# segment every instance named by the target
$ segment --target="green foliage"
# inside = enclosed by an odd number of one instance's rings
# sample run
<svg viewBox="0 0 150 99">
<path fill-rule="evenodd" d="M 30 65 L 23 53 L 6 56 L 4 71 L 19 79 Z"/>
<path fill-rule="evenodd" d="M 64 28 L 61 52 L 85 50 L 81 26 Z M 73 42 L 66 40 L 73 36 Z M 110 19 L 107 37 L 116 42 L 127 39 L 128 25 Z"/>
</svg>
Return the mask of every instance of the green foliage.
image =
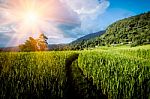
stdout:
<svg viewBox="0 0 150 99">
<path fill-rule="evenodd" d="M 37 40 L 31 37 L 29 37 L 29 40 L 26 40 L 25 44 L 19 45 L 20 51 L 26 52 L 37 51 L 44 51 L 48 50 L 48 45 L 47 40 L 48 38 L 43 34 L 41 34 Z"/>
<path fill-rule="evenodd" d="M 149 44 L 150 42 L 150 38 L 149 40 L 150 36 L 150 12 L 149 12 L 147 13 L 146 13 L 139 15 L 124 19 L 116 22 L 111 25 L 107 28 L 106 32 L 101 39 L 103 39 L 106 44 L 117 44 L 124 43 L 122 44 L 127 43 L 132 43 L 133 46 L 141 45 L 145 44 Z"/>
<path fill-rule="evenodd" d="M 38 51 L 37 40 L 33 39 L 35 38 L 29 37 L 29 40 L 26 40 L 25 44 L 19 45 L 20 50 L 26 52 L 34 51 Z"/>
<path fill-rule="evenodd" d="M 38 46 L 40 51 L 43 51 L 48 50 L 48 43 L 47 42 L 48 38 L 43 34 L 41 34 L 38 39 Z"/>
</svg>

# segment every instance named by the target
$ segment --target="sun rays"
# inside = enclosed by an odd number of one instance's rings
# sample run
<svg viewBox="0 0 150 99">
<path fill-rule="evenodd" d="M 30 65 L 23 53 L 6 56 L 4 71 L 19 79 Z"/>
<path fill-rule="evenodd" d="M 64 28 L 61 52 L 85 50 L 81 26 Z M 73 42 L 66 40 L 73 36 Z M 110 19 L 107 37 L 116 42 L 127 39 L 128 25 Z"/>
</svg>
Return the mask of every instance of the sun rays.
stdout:
<svg viewBox="0 0 150 99">
<path fill-rule="evenodd" d="M 55 38 L 60 39 L 71 36 L 72 30 L 73 29 L 77 27 L 78 28 L 81 24 L 80 19 L 77 14 L 77 13 L 68 6 L 64 1 L 60 0 L 6 0 L 2 3 L 0 3 L 0 27 L 6 27 L 10 29 L 10 31 L 6 31 L 6 32 L 2 34 L 7 35 L 10 37 L 9 44 L 6 45 L 8 45 L 12 44 L 17 45 L 24 42 L 29 36 L 32 37 L 38 37 L 41 32 L 48 36 L 48 38 Z M 71 33 L 69 32 L 70 30 L 71 32 Z M 65 26 L 65 30 L 64 28 Z"/>
<path fill-rule="evenodd" d="M 2 26 L 9 25 L 10 25 L 13 32 L 17 33 L 18 40 L 19 40 L 26 36 L 37 36 L 42 32 L 46 32 L 52 30 L 59 31 L 55 25 L 50 22 L 53 21 L 61 21 L 65 22 L 66 21 L 62 18 L 63 19 L 56 18 L 59 16 L 58 7 L 55 1 L 56 0 L 6 0 L 8 1 L 3 4 L 4 5 L 0 5 L 0 10 L 2 14 L 3 12 L 3 20 L 0 21 Z M 52 34 L 52 36 L 55 35 L 59 35 L 57 34 Z M 12 33 L 12 36 L 16 36 L 15 34 L 13 35 Z"/>
</svg>

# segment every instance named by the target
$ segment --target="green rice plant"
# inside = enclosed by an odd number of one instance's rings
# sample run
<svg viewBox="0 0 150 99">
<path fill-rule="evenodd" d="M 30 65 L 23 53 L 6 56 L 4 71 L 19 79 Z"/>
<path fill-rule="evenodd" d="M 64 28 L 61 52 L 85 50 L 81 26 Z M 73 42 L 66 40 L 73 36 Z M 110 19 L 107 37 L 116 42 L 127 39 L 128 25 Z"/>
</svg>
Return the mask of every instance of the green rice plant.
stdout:
<svg viewBox="0 0 150 99">
<path fill-rule="evenodd" d="M 0 88 L 0 97 L 1 99 L 6 98 L 17 98 L 15 99 L 22 98 L 47 98 L 45 97 L 54 98 L 59 98 L 63 97 L 65 88 L 66 78 L 65 62 L 68 57 L 73 54 L 75 53 L 73 52 L 33 52 L 29 53 L 23 52 L 19 52 L 21 53 L 0 53 L 0 83 L 1 81 Z"/>
<path fill-rule="evenodd" d="M 131 49 L 128 49 L 124 50 L 118 50 L 119 53 L 123 55 L 126 55 L 140 58 L 145 59 L 150 59 L 150 49 L 139 49 L 135 50 Z"/>
<path fill-rule="evenodd" d="M 14 98 L 18 99 L 23 98 L 27 99 L 30 98 L 50 98 L 55 99 L 64 98 L 69 95 L 67 94 L 73 92 L 68 87 L 68 85 L 75 89 L 76 94 L 80 96 L 85 97 L 88 99 L 91 97 L 108 96 L 109 99 L 121 99 L 119 98 L 128 99 L 150 99 L 150 49 L 148 45 L 145 49 L 141 46 L 136 48 L 125 47 L 123 48 L 110 48 L 106 47 L 103 49 L 99 49 L 87 51 L 62 51 L 40 52 L 12 52 L 0 53 L 0 99 Z M 101 91 L 102 89 L 102 93 L 96 94 Z M 97 89 L 95 89 L 95 84 L 96 86 Z"/>
<path fill-rule="evenodd" d="M 93 77 L 94 81 L 94 82 L 97 86 L 98 89 L 101 88 L 104 94 L 109 95 L 107 96 L 111 99 L 121 99 L 119 98 L 128 99 L 144 99 L 150 97 L 150 73 L 150 61 L 147 59 L 132 58 L 125 55 L 121 56 L 123 55 L 116 54 L 116 52 L 112 53 L 110 53 L 110 51 L 89 51 L 81 53 L 78 59 L 78 64 L 80 68 L 84 71 L 84 74 L 90 77 Z"/>
</svg>

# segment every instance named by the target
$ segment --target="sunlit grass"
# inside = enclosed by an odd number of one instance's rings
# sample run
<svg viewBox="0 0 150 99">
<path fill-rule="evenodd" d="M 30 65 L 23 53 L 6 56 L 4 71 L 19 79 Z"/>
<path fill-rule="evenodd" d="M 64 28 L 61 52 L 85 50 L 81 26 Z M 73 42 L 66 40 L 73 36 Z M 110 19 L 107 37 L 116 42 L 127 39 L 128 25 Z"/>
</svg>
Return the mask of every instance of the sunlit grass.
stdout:
<svg viewBox="0 0 150 99">
<path fill-rule="evenodd" d="M 111 99 L 119 99 L 121 98 L 126 99 L 139 98 L 141 99 L 150 97 L 150 51 L 149 44 L 144 46 L 140 46 L 131 48 L 132 47 L 105 47 L 97 48 L 92 50 L 80 51 L 62 51 L 40 52 L 14 52 L 0 53 L 0 82 L 1 80 L 0 89 L 0 98 L 20 98 L 24 97 L 28 98 L 29 94 L 34 95 L 37 97 L 45 97 L 47 96 L 51 98 L 60 98 L 64 97 L 65 91 L 66 90 L 65 86 L 66 82 L 66 70 L 65 68 L 66 64 L 66 60 L 72 55 L 78 52 L 79 56 L 78 59 L 77 64 L 73 64 L 76 68 L 80 67 L 84 74 L 88 78 L 92 77 L 94 83 L 97 87 L 97 89 L 102 89 L 102 92 L 107 95 Z M 74 72 L 74 77 L 76 74 Z M 71 67 L 74 68 L 74 66 Z M 32 98 L 34 97 L 29 97 Z"/>
<path fill-rule="evenodd" d="M 66 80 L 65 60 L 71 55 L 75 53 L 71 52 L 32 52 L 28 53 L 24 52 L 16 53 L 11 52 L 13 53 L 0 53 L 0 80 L 1 82 L 0 87 L 0 91 L 1 99 L 5 97 L 6 98 L 24 98 L 24 93 L 25 95 L 26 93 L 25 98 L 28 98 L 29 95 L 34 95 L 40 97 L 46 97 L 47 95 L 52 98 L 59 97 L 63 97 L 63 93 Z"/>
<path fill-rule="evenodd" d="M 81 54 L 80 55 L 78 59 L 78 63 L 79 67 L 83 70 L 84 74 L 94 79 L 94 83 L 98 86 L 97 87 L 102 89 L 103 93 L 104 93 L 111 99 L 122 99 L 120 98 L 126 99 L 139 98 L 141 99 L 150 97 L 150 91 L 148 91 L 150 88 L 150 61 L 150 50 L 149 45 L 145 45 L 147 46 L 140 46 L 132 48 L 126 46 L 122 47 L 103 47 L 97 48 L 91 51 L 85 51 Z"/>
</svg>

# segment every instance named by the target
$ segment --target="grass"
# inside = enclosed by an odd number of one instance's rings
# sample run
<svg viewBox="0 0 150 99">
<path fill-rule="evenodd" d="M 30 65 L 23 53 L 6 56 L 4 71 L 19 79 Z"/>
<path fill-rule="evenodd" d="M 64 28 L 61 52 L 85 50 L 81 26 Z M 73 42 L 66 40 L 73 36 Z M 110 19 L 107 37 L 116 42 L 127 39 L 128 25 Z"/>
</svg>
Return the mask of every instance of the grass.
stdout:
<svg viewBox="0 0 150 99">
<path fill-rule="evenodd" d="M 5 97 L 6 98 L 35 98 L 39 97 L 43 98 L 48 96 L 51 98 L 59 98 L 63 97 L 63 91 L 65 87 L 66 78 L 65 61 L 69 56 L 73 54 L 72 52 L 38 52 L 26 53 L 22 52 L 20 53 L 0 53 L 0 66 L 1 70 L 0 75 L 0 79 L 1 83 L 0 88 L 1 99 Z"/>
<path fill-rule="evenodd" d="M 133 47 L 125 45 L 115 46 L 109 46 L 111 47 L 104 46 L 100 46 L 94 49 L 95 50 L 109 50 L 112 49 L 110 50 L 114 49 L 112 50 L 119 49 L 126 49 L 124 50 L 129 49 L 134 49 L 132 50 L 142 49 L 150 49 L 150 43 L 149 45 L 145 45 Z"/>
<path fill-rule="evenodd" d="M 150 98 L 150 77 L 150 45 L 143 45 L 145 46 L 132 47 L 132 48 L 128 46 L 110 47 L 102 47 L 96 48 L 92 51 L 85 51 L 81 54 L 80 55 L 78 59 L 78 63 L 79 67 L 83 70 L 85 75 L 94 79 L 94 82 L 97 86 L 97 88 L 101 88 L 104 94 L 105 94 L 111 99 L 121 99 L 119 98 L 128 99 L 133 99 L 131 98 L 140 99 L 146 99 Z"/>
<path fill-rule="evenodd" d="M 142 98 L 149 97 L 150 95 L 148 90 L 149 90 L 150 86 L 150 79 L 149 81 L 150 73 L 150 62 L 147 58 L 147 60 L 144 60 L 136 58 L 129 58 L 124 56 L 120 56 L 117 54 L 112 54 L 108 52 L 100 52 L 95 51 L 91 52 L 85 52 L 79 55 L 78 62 L 79 67 L 83 70 L 85 75 L 94 79 L 94 84 L 98 85 L 97 86 L 97 88 L 101 88 L 104 94 L 105 94 L 111 99 L 118 99 L 122 98 L 124 99 L 129 98 L 127 99 L 138 98 Z M 148 89 L 144 89 L 147 86 Z"/>
<path fill-rule="evenodd" d="M 90 99 L 107 96 L 107 98 L 112 99 L 121 99 L 119 98 L 128 99 L 146 99 L 150 98 L 150 45 L 143 45 L 145 46 L 131 47 L 126 46 L 116 47 L 102 47 L 96 48 L 92 50 L 78 51 L 69 51 L 35 52 L 28 53 L 24 52 L 18 52 L 20 53 L 14 52 L 0 53 L 0 99 L 14 98 L 45 98 L 60 99 L 68 97 L 73 98 L 67 94 L 74 95 L 75 98 L 81 97 L 86 99 Z"/>
</svg>

